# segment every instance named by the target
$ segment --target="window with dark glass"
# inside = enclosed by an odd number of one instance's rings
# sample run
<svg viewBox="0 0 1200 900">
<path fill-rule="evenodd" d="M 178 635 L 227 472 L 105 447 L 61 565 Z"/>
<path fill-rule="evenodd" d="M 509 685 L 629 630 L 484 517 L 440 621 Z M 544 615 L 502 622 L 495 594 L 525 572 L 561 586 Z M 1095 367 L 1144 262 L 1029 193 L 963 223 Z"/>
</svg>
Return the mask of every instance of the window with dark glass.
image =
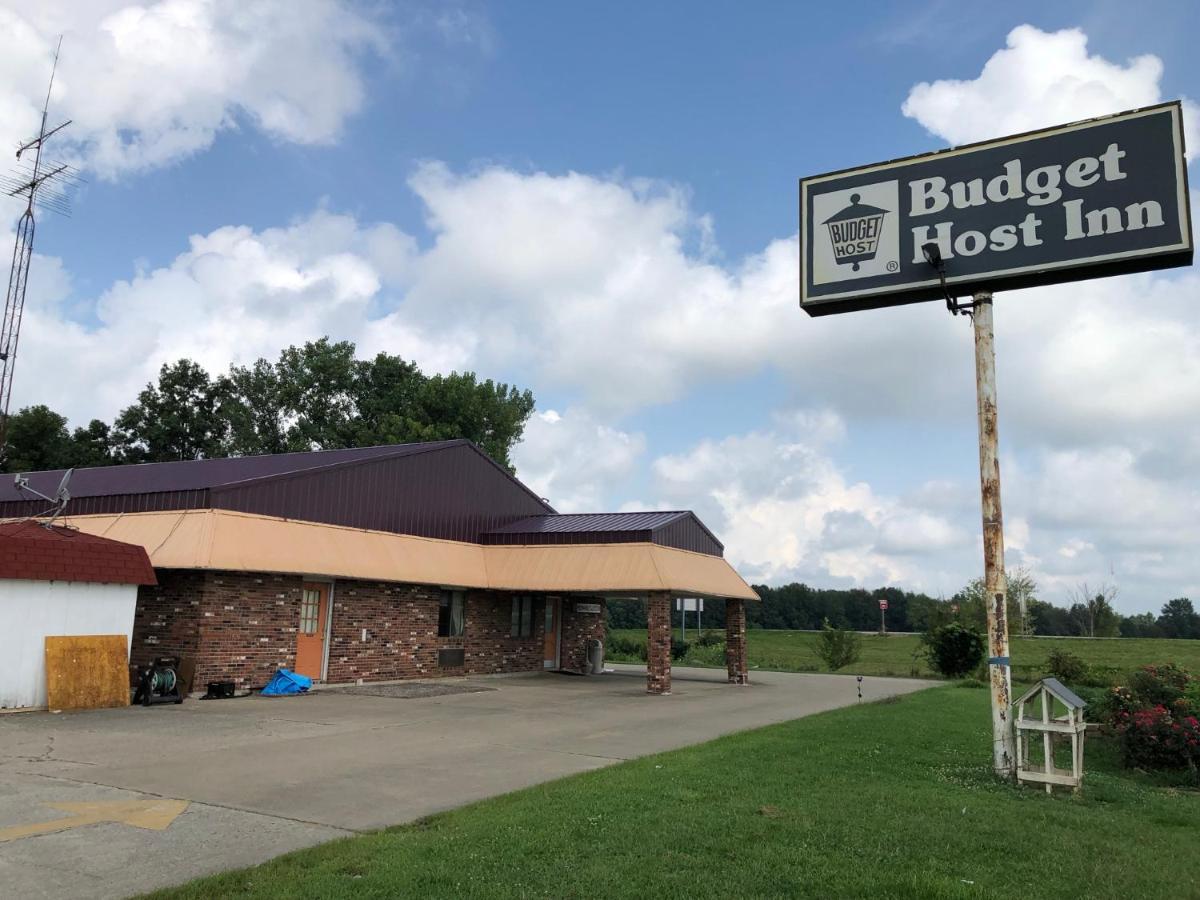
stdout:
<svg viewBox="0 0 1200 900">
<path fill-rule="evenodd" d="M 465 597 L 463 591 L 445 591 L 441 597 L 439 609 L 438 637 L 460 637 L 464 634 L 465 614 Z"/>
<path fill-rule="evenodd" d="M 511 631 L 511 637 L 531 637 L 533 632 L 533 598 L 529 596 L 514 596 L 512 600 Z"/>
</svg>

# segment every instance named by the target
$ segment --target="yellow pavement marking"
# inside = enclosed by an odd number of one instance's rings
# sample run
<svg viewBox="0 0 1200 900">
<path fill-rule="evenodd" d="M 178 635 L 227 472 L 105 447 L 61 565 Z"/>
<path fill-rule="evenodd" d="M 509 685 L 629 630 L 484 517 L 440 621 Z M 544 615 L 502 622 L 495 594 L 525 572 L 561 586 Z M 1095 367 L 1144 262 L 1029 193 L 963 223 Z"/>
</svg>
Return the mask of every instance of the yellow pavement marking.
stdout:
<svg viewBox="0 0 1200 900">
<path fill-rule="evenodd" d="M 189 805 L 190 801 L 167 799 L 105 802 L 50 803 L 46 805 L 75 815 L 35 824 L 15 826 L 0 830 L 0 843 L 37 835 L 51 833 L 99 823 L 112 822 L 150 830 L 165 830 Z"/>
</svg>

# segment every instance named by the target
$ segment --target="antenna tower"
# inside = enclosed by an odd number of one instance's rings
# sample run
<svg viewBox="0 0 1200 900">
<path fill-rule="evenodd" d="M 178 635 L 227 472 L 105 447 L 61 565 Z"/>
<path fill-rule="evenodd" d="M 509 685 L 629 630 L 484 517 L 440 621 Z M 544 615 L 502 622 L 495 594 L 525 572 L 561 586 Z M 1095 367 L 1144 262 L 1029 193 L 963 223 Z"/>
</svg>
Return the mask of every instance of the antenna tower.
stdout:
<svg viewBox="0 0 1200 900">
<path fill-rule="evenodd" d="M 77 180 L 77 172 L 72 166 L 43 159 L 43 147 L 49 138 L 70 124 L 70 120 L 48 130 L 48 106 L 62 41 L 60 35 L 55 54 L 38 136 L 19 146 L 16 152 L 18 166 L 10 174 L 0 177 L 0 192 L 26 201 L 26 208 L 18 222 L 3 317 L 0 327 L 0 460 L 6 455 L 10 397 L 35 231 L 35 207 L 69 216 L 69 204 L 65 189 L 68 183 Z"/>
</svg>

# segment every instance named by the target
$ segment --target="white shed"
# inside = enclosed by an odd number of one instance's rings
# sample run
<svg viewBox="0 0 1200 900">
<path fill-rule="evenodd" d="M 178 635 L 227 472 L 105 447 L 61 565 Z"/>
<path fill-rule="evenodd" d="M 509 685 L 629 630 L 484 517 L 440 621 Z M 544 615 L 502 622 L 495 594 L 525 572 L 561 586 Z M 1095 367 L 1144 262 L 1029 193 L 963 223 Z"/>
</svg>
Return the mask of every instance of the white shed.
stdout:
<svg viewBox="0 0 1200 900">
<path fill-rule="evenodd" d="M 131 640 L 139 585 L 157 583 L 145 548 L 86 534 L 73 529 L 27 520 L 0 524 L 0 709 L 35 709 L 47 706 L 45 643 L 46 636 L 122 635 Z"/>
</svg>

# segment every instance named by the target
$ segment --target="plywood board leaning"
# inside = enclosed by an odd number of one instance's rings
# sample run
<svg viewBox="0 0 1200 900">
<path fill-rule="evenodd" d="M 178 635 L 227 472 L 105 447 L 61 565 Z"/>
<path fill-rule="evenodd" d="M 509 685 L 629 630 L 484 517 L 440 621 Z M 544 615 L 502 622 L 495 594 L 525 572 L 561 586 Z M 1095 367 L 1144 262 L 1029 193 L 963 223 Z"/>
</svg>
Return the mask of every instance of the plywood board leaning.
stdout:
<svg viewBox="0 0 1200 900">
<path fill-rule="evenodd" d="M 46 636 L 45 644 L 48 707 L 53 710 L 92 709 L 129 706 L 130 698 L 127 639 L 125 635 L 91 635 L 87 636 Z"/>
</svg>

